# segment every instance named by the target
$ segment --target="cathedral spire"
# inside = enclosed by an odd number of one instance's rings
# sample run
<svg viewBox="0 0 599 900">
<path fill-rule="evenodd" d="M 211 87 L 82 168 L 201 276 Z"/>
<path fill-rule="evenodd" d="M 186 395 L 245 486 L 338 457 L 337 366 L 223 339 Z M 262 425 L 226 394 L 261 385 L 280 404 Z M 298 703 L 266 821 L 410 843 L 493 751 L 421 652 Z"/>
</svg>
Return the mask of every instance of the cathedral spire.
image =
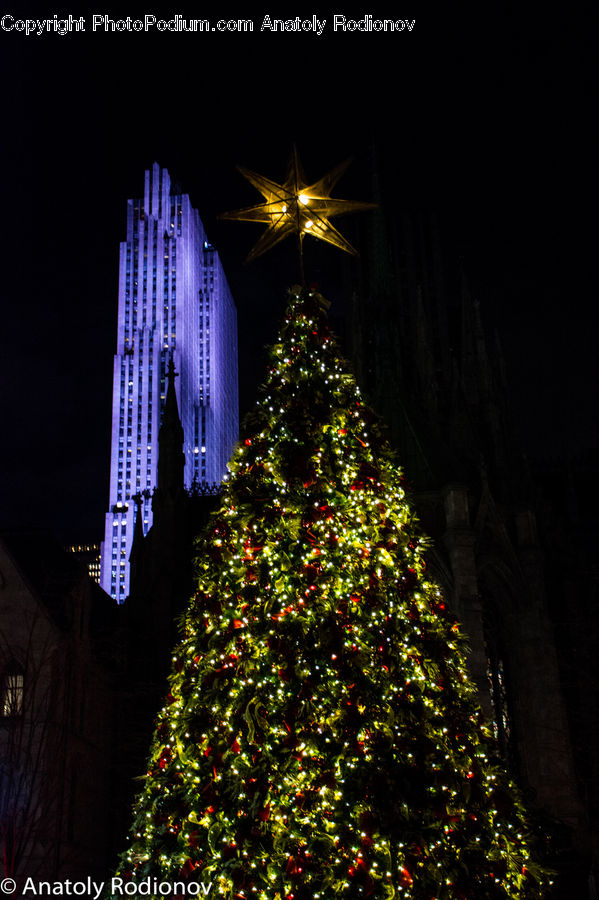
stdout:
<svg viewBox="0 0 599 900">
<path fill-rule="evenodd" d="M 161 499 L 174 498 L 184 490 L 184 472 L 185 458 L 182 450 L 184 434 L 180 418 L 175 387 L 175 378 L 178 374 L 175 369 L 172 353 L 168 365 L 167 375 L 168 383 L 164 411 L 158 438 L 159 447 L 157 488 L 161 495 Z"/>
<path fill-rule="evenodd" d="M 461 374 L 466 395 L 474 406 L 488 402 L 491 386 L 489 363 L 486 344 L 479 303 L 471 294 L 465 273 L 462 272 L 461 300 L 462 322 L 461 351 Z"/>
<path fill-rule="evenodd" d="M 143 496 L 140 491 L 132 497 L 136 507 L 135 523 L 133 541 L 129 558 L 130 566 L 130 586 L 132 589 L 138 576 L 139 577 L 143 560 L 144 531 L 143 530 Z"/>
</svg>

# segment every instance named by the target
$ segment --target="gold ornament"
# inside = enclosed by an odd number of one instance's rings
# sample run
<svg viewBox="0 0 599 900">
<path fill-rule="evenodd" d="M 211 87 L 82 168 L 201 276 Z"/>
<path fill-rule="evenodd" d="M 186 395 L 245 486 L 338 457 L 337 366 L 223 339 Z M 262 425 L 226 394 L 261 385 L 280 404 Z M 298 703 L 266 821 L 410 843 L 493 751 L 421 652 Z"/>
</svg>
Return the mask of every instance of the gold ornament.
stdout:
<svg viewBox="0 0 599 900">
<path fill-rule="evenodd" d="M 301 256 L 303 236 L 309 235 L 332 244 L 353 255 L 358 255 L 351 245 L 329 221 L 332 216 L 374 208 L 376 204 L 358 201 L 331 199 L 330 192 L 352 160 L 345 161 L 313 184 L 308 184 L 294 147 L 289 163 L 286 178 L 282 185 L 242 167 L 237 168 L 262 194 L 266 202 L 261 204 L 221 214 L 220 219 L 261 222 L 269 226 L 247 256 L 248 262 L 265 253 L 290 234 L 297 233 Z"/>
</svg>

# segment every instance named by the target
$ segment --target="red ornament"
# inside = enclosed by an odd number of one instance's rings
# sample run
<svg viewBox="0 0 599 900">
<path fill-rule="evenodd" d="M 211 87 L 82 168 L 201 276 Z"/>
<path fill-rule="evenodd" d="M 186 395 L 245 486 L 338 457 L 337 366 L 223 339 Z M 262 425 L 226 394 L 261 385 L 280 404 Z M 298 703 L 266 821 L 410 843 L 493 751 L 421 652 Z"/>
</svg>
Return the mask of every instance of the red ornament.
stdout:
<svg viewBox="0 0 599 900">
<path fill-rule="evenodd" d="M 172 758 L 172 751 L 168 748 L 164 748 L 164 749 L 159 760 L 159 765 L 160 769 L 165 769 L 170 762 Z"/>
<path fill-rule="evenodd" d="M 185 878 L 187 878 L 191 875 L 193 871 L 198 865 L 188 858 L 182 867 L 180 871 L 180 875 Z"/>
<path fill-rule="evenodd" d="M 402 887 L 406 887 L 412 885 L 413 879 L 409 871 L 406 867 L 402 867 L 399 874 L 400 879 L 400 883 Z"/>
</svg>

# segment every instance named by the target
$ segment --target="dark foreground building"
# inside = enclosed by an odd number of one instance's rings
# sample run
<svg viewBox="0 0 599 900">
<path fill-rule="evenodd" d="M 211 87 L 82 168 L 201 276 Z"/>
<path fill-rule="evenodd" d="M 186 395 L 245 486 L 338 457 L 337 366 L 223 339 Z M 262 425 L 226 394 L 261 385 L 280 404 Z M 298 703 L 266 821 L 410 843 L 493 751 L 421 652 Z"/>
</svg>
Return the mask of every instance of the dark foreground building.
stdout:
<svg viewBox="0 0 599 900">
<path fill-rule="evenodd" d="M 596 722 L 599 581 L 594 540 L 598 531 L 596 506 L 579 502 L 592 488 L 598 467 L 586 464 L 587 479 L 557 466 L 555 481 L 532 470 L 523 452 L 511 413 L 508 379 L 498 339 L 484 328 L 480 305 L 472 295 L 457 260 L 446 253 L 436 219 L 427 214 L 387 216 L 383 189 L 379 191 L 381 204 L 362 231 L 362 253 L 354 284 L 348 343 L 360 384 L 383 420 L 413 496 L 424 532 L 435 540 L 429 559 L 431 574 L 441 584 L 470 639 L 470 668 L 479 688 L 482 706 L 493 724 L 500 752 L 534 808 L 544 811 L 562 872 L 560 896 L 597 897 L 593 894 L 598 842 L 598 748 Z M 381 186 L 392 169 L 382 164 Z"/>
<path fill-rule="evenodd" d="M 84 566 L 47 534 L 34 532 L 0 533 L 0 843 L 2 876 L 48 879 L 96 877 L 102 875 L 110 861 L 110 804 L 115 692 L 113 646 L 116 606 L 89 576 Z"/>
</svg>

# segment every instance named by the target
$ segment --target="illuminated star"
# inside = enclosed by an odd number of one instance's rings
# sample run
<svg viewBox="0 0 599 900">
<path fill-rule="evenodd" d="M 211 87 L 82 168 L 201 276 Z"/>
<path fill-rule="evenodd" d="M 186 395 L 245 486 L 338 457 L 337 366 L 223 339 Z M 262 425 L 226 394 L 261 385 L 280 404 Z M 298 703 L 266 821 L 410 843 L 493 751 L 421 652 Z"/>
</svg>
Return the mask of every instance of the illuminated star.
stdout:
<svg viewBox="0 0 599 900">
<path fill-rule="evenodd" d="M 297 233 L 301 250 L 304 235 L 309 235 L 332 244 L 351 254 L 356 255 L 356 251 L 351 245 L 329 221 L 332 216 L 374 208 L 375 204 L 365 202 L 333 199 L 328 195 L 350 163 L 350 159 L 339 165 L 315 183 L 308 185 L 294 147 L 284 184 L 280 184 L 242 167 L 238 167 L 239 171 L 261 192 L 266 202 L 253 206 L 221 214 L 220 218 L 225 219 L 266 223 L 268 227 L 248 255 L 247 261 L 251 261 L 269 250 L 290 234 Z"/>
</svg>

